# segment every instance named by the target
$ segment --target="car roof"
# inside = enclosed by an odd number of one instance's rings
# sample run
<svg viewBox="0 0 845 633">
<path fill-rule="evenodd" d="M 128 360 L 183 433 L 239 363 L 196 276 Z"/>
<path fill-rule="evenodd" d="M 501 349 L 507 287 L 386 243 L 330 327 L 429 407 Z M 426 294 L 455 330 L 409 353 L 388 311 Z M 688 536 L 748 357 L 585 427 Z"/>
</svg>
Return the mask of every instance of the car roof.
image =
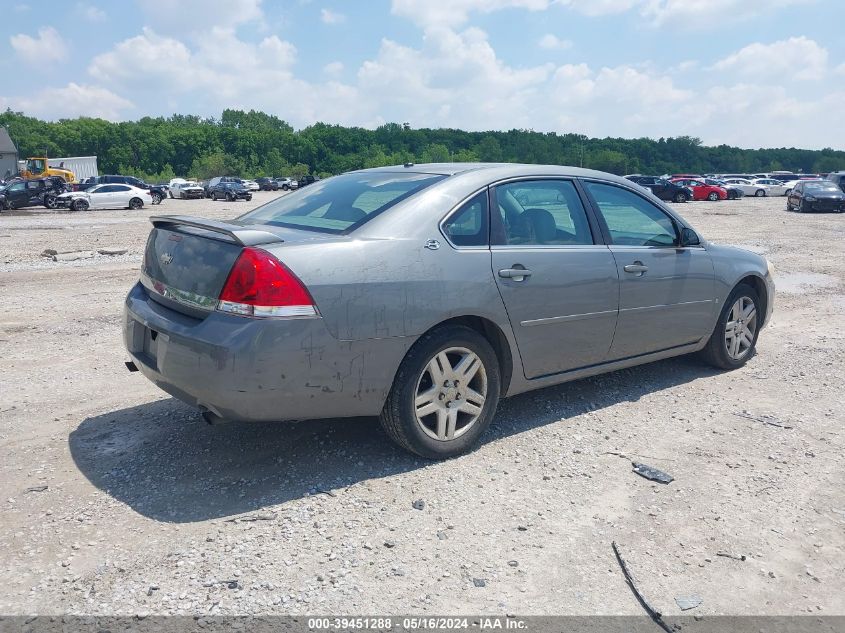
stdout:
<svg viewBox="0 0 845 633">
<path fill-rule="evenodd" d="M 563 176 L 589 178 L 610 179 L 625 182 L 623 177 L 610 174 L 606 172 L 570 166 L 515 163 L 479 163 L 428 163 L 387 166 L 358 170 L 348 173 L 391 173 L 402 172 L 451 176 L 473 172 L 477 173 L 484 172 L 492 178 L 503 176 Z"/>
</svg>

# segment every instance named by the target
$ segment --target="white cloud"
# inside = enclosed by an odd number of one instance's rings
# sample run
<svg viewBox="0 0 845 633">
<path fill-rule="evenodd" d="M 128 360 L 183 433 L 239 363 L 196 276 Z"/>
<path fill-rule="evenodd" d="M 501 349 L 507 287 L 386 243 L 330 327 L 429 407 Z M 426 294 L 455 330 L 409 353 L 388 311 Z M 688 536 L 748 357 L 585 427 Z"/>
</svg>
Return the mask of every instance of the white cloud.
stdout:
<svg viewBox="0 0 845 633">
<path fill-rule="evenodd" d="M 343 14 L 329 10 L 330 9 L 322 8 L 320 14 L 320 18 L 323 23 L 332 25 L 336 24 L 340 24 L 346 20 L 346 16 Z"/>
<path fill-rule="evenodd" d="M 546 9 L 558 0 L 403 0 L 392 0 L 391 9 L 393 14 L 408 18 L 421 27 L 446 26 L 460 26 L 468 20 L 471 13 L 489 13 L 508 8 L 520 8 L 532 11 L 538 11 Z"/>
<path fill-rule="evenodd" d="M 188 31 L 194 33 L 204 32 L 214 27 L 233 28 L 243 24 L 257 21 L 263 18 L 263 12 L 261 8 L 262 0 L 138 0 L 138 3 L 148 18 L 150 24 L 154 24 L 159 32 L 182 34 Z"/>
<path fill-rule="evenodd" d="M 538 42 L 538 47 L 548 50 L 565 50 L 571 48 L 573 44 L 572 40 L 561 39 L 553 34 L 545 34 Z"/>
<path fill-rule="evenodd" d="M 650 20 L 656 26 L 670 26 L 676 24 L 701 24 L 700 20 L 712 20 L 720 22 L 726 19 L 735 20 L 747 20 L 756 17 L 770 14 L 774 11 L 791 5 L 810 4 L 816 0 L 639 0 L 642 15 Z"/>
<path fill-rule="evenodd" d="M 28 97 L 0 99 L 0 107 L 7 107 L 25 112 L 29 115 L 51 119 L 77 117 L 81 116 L 101 118 L 112 120 L 119 120 L 125 117 L 125 112 L 133 107 L 134 103 L 101 86 L 83 85 L 72 82 L 62 88 L 48 88 Z"/>
<path fill-rule="evenodd" d="M 10 37 L 10 42 L 18 57 L 28 63 L 42 65 L 46 63 L 62 62 L 67 58 L 68 50 L 66 44 L 56 28 L 48 27 L 40 27 L 37 38 L 24 34 L 18 34 Z"/>
<path fill-rule="evenodd" d="M 768 44 L 754 43 L 720 60 L 712 67 L 716 70 L 731 71 L 748 77 L 814 80 L 823 78 L 827 72 L 828 51 L 813 40 L 800 36 Z"/>
<path fill-rule="evenodd" d="M 335 76 L 341 74 L 345 67 L 343 63 L 339 61 L 335 61 L 327 64 L 323 67 L 323 72 L 329 75 Z"/>
<path fill-rule="evenodd" d="M 76 4 L 76 12 L 82 17 L 90 22 L 104 22 L 107 16 L 104 11 L 93 5 L 81 2 Z"/>
</svg>

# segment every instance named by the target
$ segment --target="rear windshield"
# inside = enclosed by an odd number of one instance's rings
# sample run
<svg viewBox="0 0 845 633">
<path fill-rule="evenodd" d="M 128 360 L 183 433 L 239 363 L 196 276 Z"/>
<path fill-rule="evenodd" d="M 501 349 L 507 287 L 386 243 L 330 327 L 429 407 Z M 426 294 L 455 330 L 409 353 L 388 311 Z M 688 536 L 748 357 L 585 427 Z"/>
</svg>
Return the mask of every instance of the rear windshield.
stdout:
<svg viewBox="0 0 845 633">
<path fill-rule="evenodd" d="M 352 173 L 318 181 L 296 192 L 282 197 L 238 218 L 240 222 L 252 224 L 265 224 L 332 233 L 341 233 L 353 230 L 377 215 L 405 199 L 445 178 L 443 175 L 411 173 L 374 172 L 370 173 Z"/>
<path fill-rule="evenodd" d="M 811 191 L 834 191 L 839 192 L 840 188 L 833 183 L 813 182 L 807 182 L 805 185 L 806 190 Z"/>
</svg>

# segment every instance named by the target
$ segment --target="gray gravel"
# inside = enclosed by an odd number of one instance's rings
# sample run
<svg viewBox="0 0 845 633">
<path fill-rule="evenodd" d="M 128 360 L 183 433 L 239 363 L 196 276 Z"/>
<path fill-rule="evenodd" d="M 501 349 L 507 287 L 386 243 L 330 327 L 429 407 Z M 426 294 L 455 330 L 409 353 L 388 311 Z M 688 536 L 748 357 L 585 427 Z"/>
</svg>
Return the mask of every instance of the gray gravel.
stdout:
<svg viewBox="0 0 845 633">
<path fill-rule="evenodd" d="M 690 358 L 664 361 L 505 400 L 481 447 L 470 455 L 439 464 L 415 459 L 395 449 L 372 419 L 209 427 L 191 410 L 124 369 L 119 319 L 123 297 L 136 278 L 151 213 L 189 213 L 228 218 L 274 196 L 261 193 L 248 205 L 174 200 L 144 211 L 0 214 L 0 382 L 0 517 L 0 613 L 160 614 L 402 613 L 641 614 L 609 547 L 616 540 L 648 601 L 667 615 L 679 615 L 678 595 L 701 598 L 698 614 L 845 614 L 845 435 L 841 393 L 845 375 L 845 216 L 786 214 L 783 198 L 684 204 L 682 211 L 707 237 L 764 252 L 776 265 L 781 286 L 773 322 L 762 334 L 758 354 L 743 370 L 720 374 Z M 43 250 L 95 250 L 108 246 L 128 248 L 127 255 L 54 263 L 40 255 Z M 667 486 L 632 473 L 631 461 L 647 463 L 675 477 Z"/>
</svg>

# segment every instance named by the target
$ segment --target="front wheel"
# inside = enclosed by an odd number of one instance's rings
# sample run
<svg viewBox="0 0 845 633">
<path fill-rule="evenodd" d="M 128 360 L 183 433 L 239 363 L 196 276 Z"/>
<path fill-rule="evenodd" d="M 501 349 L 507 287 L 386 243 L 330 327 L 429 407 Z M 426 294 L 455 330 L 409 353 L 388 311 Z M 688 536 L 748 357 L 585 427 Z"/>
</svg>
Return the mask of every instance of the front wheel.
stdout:
<svg viewBox="0 0 845 633">
<path fill-rule="evenodd" d="M 152 204 L 156 205 L 161 203 L 162 199 L 162 195 L 160 193 L 154 192 L 151 194 L 151 198 Z"/>
<path fill-rule="evenodd" d="M 89 203 L 84 199 L 78 199 L 73 202 L 71 206 L 72 210 L 77 211 L 86 211 L 89 207 Z"/>
<path fill-rule="evenodd" d="M 416 342 L 400 365 L 380 418 L 381 423 L 388 436 L 402 448 L 428 459 L 447 459 L 464 453 L 472 448 L 489 425 L 495 413 L 500 393 L 500 369 L 496 354 L 487 339 L 474 330 L 463 326 L 449 326 L 436 329 L 425 335 Z"/>
<path fill-rule="evenodd" d="M 718 193 L 714 192 L 712 192 L 708 194 L 707 199 L 710 201 L 718 201 L 719 197 Z"/>
<path fill-rule="evenodd" d="M 674 195 L 673 199 L 675 203 L 683 203 L 687 202 L 688 198 L 686 194 L 683 192 L 678 192 Z"/>
<path fill-rule="evenodd" d="M 767 195 L 766 194 L 765 190 L 761 189 L 757 189 L 755 193 L 755 197 L 764 197 Z"/>
<path fill-rule="evenodd" d="M 754 288 L 745 284 L 740 284 L 732 292 L 726 301 L 710 339 L 702 352 L 703 358 L 710 364 L 723 369 L 734 369 L 744 366 L 754 353 L 761 322 L 761 299 Z"/>
<path fill-rule="evenodd" d="M 134 210 L 138 210 L 142 208 L 143 206 L 143 201 L 139 198 L 132 198 L 129 202 L 129 209 Z"/>
<path fill-rule="evenodd" d="M 44 198 L 44 206 L 49 209 L 56 209 L 57 205 L 57 196 L 51 194 L 47 194 Z"/>
</svg>

